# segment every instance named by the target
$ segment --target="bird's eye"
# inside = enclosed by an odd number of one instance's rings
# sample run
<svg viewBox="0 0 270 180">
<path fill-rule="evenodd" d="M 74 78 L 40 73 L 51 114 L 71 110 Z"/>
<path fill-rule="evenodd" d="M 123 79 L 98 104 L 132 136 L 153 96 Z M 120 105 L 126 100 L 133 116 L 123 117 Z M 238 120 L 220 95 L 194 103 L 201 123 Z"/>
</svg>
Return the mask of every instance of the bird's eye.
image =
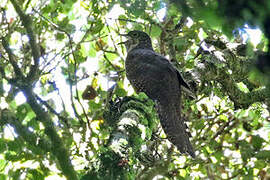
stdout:
<svg viewBox="0 0 270 180">
<path fill-rule="evenodd" d="M 133 35 L 133 37 L 138 37 L 138 33 L 136 32 L 134 32 Z"/>
</svg>

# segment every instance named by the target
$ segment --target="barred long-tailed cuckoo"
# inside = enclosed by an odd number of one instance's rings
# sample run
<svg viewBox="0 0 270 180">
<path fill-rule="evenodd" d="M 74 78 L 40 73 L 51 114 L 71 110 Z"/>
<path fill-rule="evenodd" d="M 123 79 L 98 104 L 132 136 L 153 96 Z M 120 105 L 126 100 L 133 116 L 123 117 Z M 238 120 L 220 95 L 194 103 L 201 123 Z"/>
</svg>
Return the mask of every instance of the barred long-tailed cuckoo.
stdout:
<svg viewBox="0 0 270 180">
<path fill-rule="evenodd" d="M 152 46 L 151 39 L 147 33 L 135 30 L 136 31 L 131 31 L 127 34 L 119 34 L 126 37 L 128 41 L 122 42 L 125 44 L 127 51 L 127 57 L 125 62 L 126 76 L 137 93 L 143 92 L 156 103 L 156 107 L 158 115 L 159 116 L 161 125 L 170 142 L 174 144 L 181 153 L 187 153 L 193 157 L 196 157 L 192 146 L 189 140 L 189 136 L 186 125 L 181 117 L 181 85 L 189 90 L 189 87 L 183 79 L 177 69 L 163 56 L 155 52 Z"/>
</svg>

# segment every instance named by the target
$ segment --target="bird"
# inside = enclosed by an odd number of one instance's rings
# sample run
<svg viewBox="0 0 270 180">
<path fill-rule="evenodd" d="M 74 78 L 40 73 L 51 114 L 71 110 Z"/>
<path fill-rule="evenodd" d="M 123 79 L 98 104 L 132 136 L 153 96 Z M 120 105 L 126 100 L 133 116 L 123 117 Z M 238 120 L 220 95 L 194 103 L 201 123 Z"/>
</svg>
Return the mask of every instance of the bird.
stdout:
<svg viewBox="0 0 270 180">
<path fill-rule="evenodd" d="M 189 138 L 190 134 L 187 130 L 187 127 L 184 121 L 181 117 L 181 88 L 184 87 L 190 89 L 187 83 L 185 82 L 180 73 L 170 62 L 170 61 L 163 56 L 155 52 L 152 46 L 152 42 L 150 36 L 142 31 L 134 30 L 124 34 L 119 34 L 126 37 L 127 41 L 119 43 L 125 45 L 127 52 L 125 63 L 126 76 L 136 93 L 144 92 L 147 96 L 155 102 L 155 105 L 161 125 L 169 141 L 176 146 L 180 153 L 184 154 L 188 154 L 195 159 L 195 154 Z"/>
</svg>

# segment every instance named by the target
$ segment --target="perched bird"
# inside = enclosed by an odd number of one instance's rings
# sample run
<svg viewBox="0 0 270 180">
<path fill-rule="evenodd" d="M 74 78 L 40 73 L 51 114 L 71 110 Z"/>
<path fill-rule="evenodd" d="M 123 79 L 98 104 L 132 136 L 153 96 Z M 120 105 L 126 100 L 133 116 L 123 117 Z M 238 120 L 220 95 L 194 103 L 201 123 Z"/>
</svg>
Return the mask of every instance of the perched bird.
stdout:
<svg viewBox="0 0 270 180">
<path fill-rule="evenodd" d="M 137 93 L 143 92 L 156 103 L 156 107 L 162 127 L 168 138 L 177 148 L 182 153 L 187 153 L 194 157 L 196 156 L 189 140 L 189 135 L 186 129 L 186 125 L 181 118 L 180 102 L 181 98 L 181 85 L 189 90 L 189 86 L 185 82 L 176 68 L 163 56 L 155 52 L 152 47 L 151 38 L 145 32 L 134 30 L 136 31 L 131 31 L 127 34 L 121 34 L 129 39 L 124 43 L 127 50 L 127 57 L 125 62 L 126 76 Z"/>
</svg>

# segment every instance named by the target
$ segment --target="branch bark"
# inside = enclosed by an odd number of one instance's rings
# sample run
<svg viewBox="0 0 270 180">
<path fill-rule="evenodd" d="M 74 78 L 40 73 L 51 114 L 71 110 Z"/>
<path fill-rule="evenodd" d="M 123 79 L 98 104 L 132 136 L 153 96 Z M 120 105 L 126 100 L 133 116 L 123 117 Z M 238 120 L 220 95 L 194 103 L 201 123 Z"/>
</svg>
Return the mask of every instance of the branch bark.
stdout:
<svg viewBox="0 0 270 180">
<path fill-rule="evenodd" d="M 132 97 L 125 99 L 120 102 L 121 104 L 119 108 L 116 113 L 121 115 L 110 115 L 104 118 L 119 117 L 116 121 L 117 125 L 111 125 L 115 127 L 113 131 L 109 141 L 109 146 L 113 145 L 114 147 L 119 148 L 114 152 L 121 154 L 122 150 L 125 151 L 128 147 L 132 146 L 133 152 L 135 148 L 141 147 L 141 141 L 135 138 L 141 138 L 143 142 L 146 139 L 151 137 L 151 134 L 143 134 L 147 132 L 145 131 L 151 132 L 156 128 L 158 123 L 156 115 L 153 108 L 153 103 L 150 99 L 145 99 L 141 101 Z M 144 130 L 141 130 L 142 126 L 146 126 Z M 109 113 L 116 111 L 111 109 Z M 113 120 L 108 120 L 111 121 Z"/>
<path fill-rule="evenodd" d="M 9 47 L 9 45 L 6 39 L 4 38 L 2 38 L 2 44 L 7 54 L 8 54 L 9 60 L 14 70 L 14 71 L 16 78 L 21 78 L 21 80 L 24 76 L 19 67 L 17 64 L 16 59 L 15 61 L 14 55 Z M 4 70 L 0 70 L 3 72 L 4 74 Z"/>
<path fill-rule="evenodd" d="M 138 99 L 133 99 L 133 98 L 127 102 L 123 99 L 119 108 L 109 111 L 111 112 L 115 111 L 121 114 L 117 122 L 109 140 L 108 144 L 114 152 L 120 155 L 122 159 L 134 159 L 131 157 L 126 157 L 132 155 L 139 159 L 141 159 L 140 164 L 145 167 L 143 170 L 136 173 L 136 179 L 153 179 L 155 176 L 160 175 L 167 176 L 169 172 L 169 165 L 171 162 L 171 158 L 173 151 L 173 146 L 167 150 L 167 155 L 162 156 L 167 158 L 162 160 L 160 156 L 157 157 L 153 149 L 152 144 L 150 138 L 153 137 L 151 134 L 142 135 L 145 133 L 151 131 L 155 131 L 158 124 L 157 118 L 152 100 L 150 104 L 147 102 L 142 102 Z M 142 150 L 142 145 L 147 145 L 146 150 Z M 118 117 L 117 115 L 111 114 L 107 117 Z M 148 141 L 148 143 L 142 143 Z M 160 143 L 156 141 L 155 143 Z M 132 150 L 130 153 L 130 148 Z"/>
<path fill-rule="evenodd" d="M 51 151 L 56 157 L 64 175 L 66 176 L 68 180 L 77 180 L 78 178 L 76 172 L 73 167 L 70 160 L 68 151 L 64 145 L 62 140 L 58 135 L 50 115 L 42 108 L 40 104 L 38 104 L 34 94 L 30 86 L 25 86 L 22 90 L 27 99 L 28 104 L 29 104 L 36 115 L 38 120 L 43 123 L 45 127 L 45 131 L 46 135 L 50 138 L 52 145 Z"/>
<path fill-rule="evenodd" d="M 28 81 L 32 81 L 36 79 L 37 74 L 39 66 L 40 51 L 39 45 L 37 43 L 36 39 L 36 35 L 33 30 L 33 25 L 32 20 L 29 15 L 25 14 L 19 6 L 19 3 L 14 0 L 10 0 L 12 4 L 19 16 L 22 22 L 22 24 L 25 28 L 29 38 L 29 43 L 31 48 L 32 56 L 34 60 L 34 64 L 35 65 L 31 66 L 30 71 L 27 76 Z"/>
</svg>

